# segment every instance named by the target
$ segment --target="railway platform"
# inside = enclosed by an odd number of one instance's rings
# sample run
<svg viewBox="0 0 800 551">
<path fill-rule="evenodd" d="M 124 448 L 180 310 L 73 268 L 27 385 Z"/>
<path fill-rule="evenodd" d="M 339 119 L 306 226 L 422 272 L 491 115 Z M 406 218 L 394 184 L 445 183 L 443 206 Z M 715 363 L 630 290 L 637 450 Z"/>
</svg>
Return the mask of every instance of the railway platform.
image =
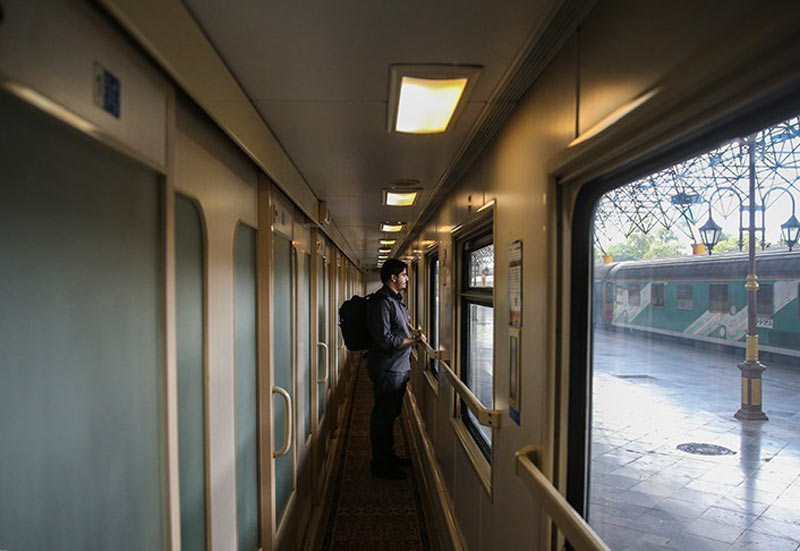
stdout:
<svg viewBox="0 0 800 551">
<path fill-rule="evenodd" d="M 717 551 L 738 549 L 779 551 L 800 549 L 800 369 L 794 366 L 768 362 L 764 378 L 764 409 L 769 421 L 739 421 L 732 416 L 739 407 L 740 375 L 737 356 L 598 329 L 594 333 L 592 430 L 589 521 L 612 549 L 651 550 L 684 549 Z"/>
</svg>

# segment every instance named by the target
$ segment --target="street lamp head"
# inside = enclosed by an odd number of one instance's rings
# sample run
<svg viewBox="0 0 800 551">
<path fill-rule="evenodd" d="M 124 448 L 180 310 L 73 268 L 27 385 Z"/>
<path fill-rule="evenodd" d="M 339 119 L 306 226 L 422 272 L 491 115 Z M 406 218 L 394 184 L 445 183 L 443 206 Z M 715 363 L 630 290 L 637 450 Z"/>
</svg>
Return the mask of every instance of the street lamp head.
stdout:
<svg viewBox="0 0 800 551">
<path fill-rule="evenodd" d="M 702 240 L 710 255 L 713 248 L 718 242 L 721 235 L 722 228 L 714 222 L 713 218 L 710 214 L 709 217 L 705 224 L 699 228 Z"/>
<path fill-rule="evenodd" d="M 796 244 L 800 235 L 800 223 L 793 213 L 792 215 L 785 223 L 781 225 L 781 230 L 783 237 L 791 251 Z"/>
</svg>

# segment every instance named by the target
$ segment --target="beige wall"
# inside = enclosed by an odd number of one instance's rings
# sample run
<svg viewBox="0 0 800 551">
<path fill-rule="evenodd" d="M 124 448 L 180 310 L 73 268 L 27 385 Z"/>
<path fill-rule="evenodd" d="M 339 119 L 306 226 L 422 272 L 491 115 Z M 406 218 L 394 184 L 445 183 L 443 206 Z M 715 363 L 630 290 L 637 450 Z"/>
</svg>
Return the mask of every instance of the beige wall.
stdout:
<svg viewBox="0 0 800 551">
<path fill-rule="evenodd" d="M 171 86 L 163 76 L 101 13 L 82 0 L 63 0 L 59 2 L 36 1 L 3 3 L 4 15 L 0 37 L 0 84 L 53 115 L 162 172 L 166 166 L 166 133 L 167 99 Z M 98 63 L 119 79 L 121 89 L 120 116 L 116 118 L 94 104 L 94 63 Z"/>
<path fill-rule="evenodd" d="M 715 47 L 725 55 L 724 43 L 734 41 L 738 29 L 759 24 L 752 2 L 646 2 L 627 0 L 599 3 L 526 95 L 490 146 L 440 206 L 438 212 L 409 249 L 418 248 L 420 240 L 433 239 L 439 241 L 441 267 L 441 313 L 455 312 L 452 228 L 469 222 L 483 202 L 496 200 L 495 255 L 495 408 L 503 411 L 502 427 L 495 431 L 491 496 L 483 487 L 449 421 L 453 407 L 447 381 L 440 377 L 438 397 L 423 377 L 415 377 L 415 391 L 467 547 L 472 550 L 539 549 L 543 534 L 533 499 L 514 474 L 514 452 L 529 443 L 542 449 L 542 469 L 551 474 L 555 458 L 563 472 L 565 458 L 558 459 L 554 432 L 566 416 L 566 407 L 556 411 L 555 354 L 556 210 L 556 178 L 546 169 L 549 161 L 566 150 L 570 141 L 624 103 L 691 70 L 697 55 Z M 508 245 L 517 238 L 523 240 L 522 419 L 519 427 L 508 417 Z M 441 323 L 441 343 L 456 370 L 454 319 L 444 314 Z M 775 21 L 775 15 L 761 14 L 761 18 Z M 704 101 L 699 90 L 695 102 Z"/>
</svg>

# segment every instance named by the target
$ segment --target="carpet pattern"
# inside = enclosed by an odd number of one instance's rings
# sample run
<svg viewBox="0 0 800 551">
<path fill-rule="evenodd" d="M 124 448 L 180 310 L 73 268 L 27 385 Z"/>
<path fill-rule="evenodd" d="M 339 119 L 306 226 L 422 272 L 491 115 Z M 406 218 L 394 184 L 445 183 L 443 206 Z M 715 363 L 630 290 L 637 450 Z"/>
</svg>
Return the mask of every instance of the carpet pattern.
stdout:
<svg viewBox="0 0 800 551">
<path fill-rule="evenodd" d="M 373 402 L 371 384 L 364 361 L 357 370 L 351 406 L 346 425 L 343 446 L 336 476 L 333 500 L 322 549 L 326 551 L 347 551 L 351 550 L 368 551 L 433 551 L 414 470 L 418 466 L 408 469 L 409 479 L 396 481 L 375 478 L 371 477 L 369 464 L 371 456 L 369 436 L 369 420 Z M 409 456 L 408 437 L 400 417 L 395 424 L 395 448 L 398 455 Z"/>
</svg>

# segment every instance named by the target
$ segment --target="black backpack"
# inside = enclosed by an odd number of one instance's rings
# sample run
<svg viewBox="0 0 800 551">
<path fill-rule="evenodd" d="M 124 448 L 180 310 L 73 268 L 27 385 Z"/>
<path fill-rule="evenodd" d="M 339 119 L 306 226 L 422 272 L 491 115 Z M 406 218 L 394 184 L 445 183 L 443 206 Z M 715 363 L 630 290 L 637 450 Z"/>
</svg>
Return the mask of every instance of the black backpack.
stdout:
<svg viewBox="0 0 800 551">
<path fill-rule="evenodd" d="M 374 295 L 370 294 L 365 297 L 355 295 L 350 299 L 344 302 L 339 309 L 339 324 L 345 345 L 350 351 L 359 351 L 369 349 L 372 345 L 372 341 L 368 330 L 367 317 L 367 310 L 369 302 Z"/>
</svg>

